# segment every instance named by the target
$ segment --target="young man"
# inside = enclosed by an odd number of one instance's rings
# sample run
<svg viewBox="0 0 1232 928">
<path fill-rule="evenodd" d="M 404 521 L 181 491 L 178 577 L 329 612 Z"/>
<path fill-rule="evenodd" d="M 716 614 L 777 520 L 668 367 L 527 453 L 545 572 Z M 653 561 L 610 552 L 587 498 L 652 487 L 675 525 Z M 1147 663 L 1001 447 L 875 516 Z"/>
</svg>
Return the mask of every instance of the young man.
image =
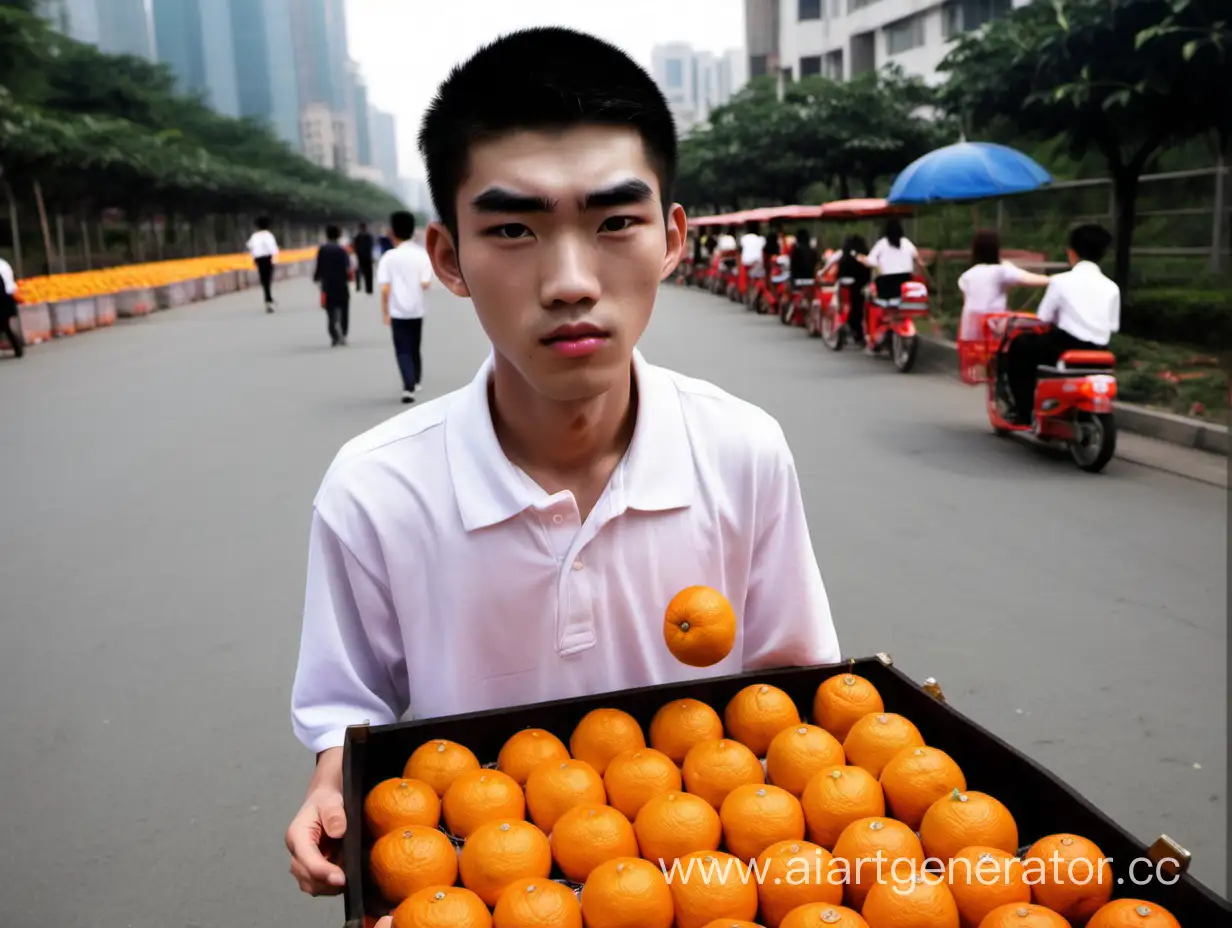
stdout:
<svg viewBox="0 0 1232 928">
<path fill-rule="evenodd" d="M 366 223 L 360 222 L 358 228 L 358 233 L 353 237 L 352 246 L 357 263 L 356 282 L 356 293 L 363 289 L 369 294 L 373 293 L 374 260 L 373 255 L 375 244 L 373 237 L 369 231 Z"/>
<path fill-rule="evenodd" d="M 273 262 L 280 251 L 275 238 L 269 230 L 270 224 L 269 217 L 257 217 L 256 224 L 257 231 L 253 233 L 247 241 L 246 246 L 253 258 L 259 274 L 259 278 L 264 292 L 265 306 L 267 313 L 273 313 L 274 301 L 272 296 Z"/>
<path fill-rule="evenodd" d="M 377 280 L 381 295 L 383 320 L 391 327 L 396 356 L 403 384 L 402 403 L 413 403 L 415 391 L 422 380 L 421 342 L 425 307 L 424 292 L 429 288 L 433 274 L 432 263 L 426 251 L 411 239 L 414 233 L 414 215 L 408 212 L 398 212 L 391 216 L 392 233 L 396 247 L 382 256 L 377 269 Z"/>
<path fill-rule="evenodd" d="M 327 242 L 318 249 L 313 278 L 320 286 L 322 297 L 322 306 L 327 314 L 327 324 L 332 346 L 345 345 L 349 327 L 349 302 L 350 254 L 338 243 L 342 233 L 337 225 L 329 225 L 326 230 Z"/>
<path fill-rule="evenodd" d="M 1106 349 L 1113 333 L 1119 331 L 1120 311 L 1120 292 L 1117 284 L 1104 275 L 1098 264 L 1106 254 L 1112 242 L 1112 235 L 1099 224 L 1084 224 L 1073 229 L 1069 238 L 1067 257 L 1072 269 L 1051 277 L 1037 313 L 1039 319 L 1053 324 L 1050 330 L 1040 333 L 1024 333 L 1012 339 L 1008 352 L 1008 376 L 1017 424 L 1031 424 L 1038 365 L 1054 365 L 1065 351 L 1080 349 Z"/>
<path fill-rule="evenodd" d="M 339 791 L 345 727 L 451 714 L 779 666 L 838 662 L 840 651 L 805 518 L 793 457 L 775 419 L 716 387 L 652 365 L 636 351 L 661 285 L 683 256 L 686 215 L 672 200 L 677 138 L 666 102 L 651 78 L 622 52 L 592 37 L 561 29 L 532 29 L 499 39 L 449 74 L 424 120 L 420 140 L 439 221 L 428 228 L 428 248 L 436 274 L 453 294 L 470 299 L 493 348 L 470 384 L 351 440 L 331 465 L 314 503 L 302 641 L 293 695 L 293 730 L 318 759 L 304 804 L 286 832 L 294 876 L 307 893 L 337 892 L 345 877 L 322 853 L 346 828 Z M 728 657 L 703 671 L 676 662 L 663 642 L 663 611 L 676 592 L 698 583 L 725 593 L 740 619 L 736 644 Z"/>
</svg>

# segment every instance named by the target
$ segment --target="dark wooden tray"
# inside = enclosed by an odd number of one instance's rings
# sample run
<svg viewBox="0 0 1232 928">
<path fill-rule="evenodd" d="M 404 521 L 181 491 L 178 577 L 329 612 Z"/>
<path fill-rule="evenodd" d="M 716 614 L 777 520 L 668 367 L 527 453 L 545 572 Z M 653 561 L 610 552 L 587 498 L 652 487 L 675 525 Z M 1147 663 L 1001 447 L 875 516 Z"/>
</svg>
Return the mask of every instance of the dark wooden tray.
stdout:
<svg viewBox="0 0 1232 928">
<path fill-rule="evenodd" d="M 881 692 L 887 711 L 903 714 L 917 726 L 927 743 L 949 753 L 963 769 L 970 789 L 991 793 L 1006 804 L 1016 819 L 1024 847 L 1049 834 L 1068 831 L 1093 840 L 1114 863 L 1115 897 L 1128 896 L 1154 902 L 1169 909 L 1186 928 L 1207 928 L 1231 924 L 1232 906 L 1188 874 L 1189 854 L 1167 836 L 1145 846 L 1048 771 L 950 706 L 932 679 L 920 686 L 895 668 L 887 654 L 841 664 L 765 671 L 608 693 L 513 708 L 379 726 L 353 726 L 347 730 L 344 754 L 344 799 L 348 828 L 343 844 L 346 928 L 362 928 L 388 909 L 366 876 L 365 854 L 370 842 L 364 828 L 363 803 L 368 792 L 385 778 L 400 776 L 409 754 L 424 741 L 443 737 L 466 745 L 485 764 L 494 763 L 500 748 L 513 733 L 528 726 L 548 729 L 567 743 L 574 726 L 587 712 L 600 707 L 614 707 L 632 714 L 647 731 L 654 713 L 667 701 L 687 697 L 707 702 L 721 714 L 730 697 L 751 682 L 769 682 L 791 694 L 805 719 L 809 719 L 815 690 L 828 676 L 849 671 L 867 678 Z M 1130 879 L 1130 862 L 1147 859 L 1157 865 L 1137 864 L 1137 884 Z"/>
</svg>

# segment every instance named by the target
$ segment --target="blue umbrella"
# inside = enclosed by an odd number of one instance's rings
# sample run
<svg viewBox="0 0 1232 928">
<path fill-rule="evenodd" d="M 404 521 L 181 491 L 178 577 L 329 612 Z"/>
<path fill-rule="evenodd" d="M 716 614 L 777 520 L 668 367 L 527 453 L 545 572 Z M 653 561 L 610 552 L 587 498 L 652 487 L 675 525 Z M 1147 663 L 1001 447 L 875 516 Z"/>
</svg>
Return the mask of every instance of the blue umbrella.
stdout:
<svg viewBox="0 0 1232 928">
<path fill-rule="evenodd" d="M 897 176 L 887 198 L 889 203 L 924 203 L 928 202 L 973 200 L 1035 190 L 1051 182 L 1052 178 L 1039 164 L 1023 153 L 1008 147 L 992 143 L 963 141 L 931 152 L 914 161 Z"/>
</svg>

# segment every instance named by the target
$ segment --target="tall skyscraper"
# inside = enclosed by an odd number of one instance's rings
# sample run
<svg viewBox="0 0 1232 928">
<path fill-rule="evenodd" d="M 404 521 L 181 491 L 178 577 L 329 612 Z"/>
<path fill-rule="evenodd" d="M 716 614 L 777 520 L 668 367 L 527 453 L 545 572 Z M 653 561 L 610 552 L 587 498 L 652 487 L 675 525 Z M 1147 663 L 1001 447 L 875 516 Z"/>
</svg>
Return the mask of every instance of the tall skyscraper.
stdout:
<svg viewBox="0 0 1232 928">
<path fill-rule="evenodd" d="M 347 33 L 343 0 L 289 0 L 292 44 L 295 58 L 302 128 L 310 121 L 314 128 L 319 128 L 323 106 L 331 113 L 330 133 L 334 155 L 330 166 L 345 171 L 357 162 L 357 146 L 356 117 L 348 72 Z"/>
<path fill-rule="evenodd" d="M 352 98 L 352 110 L 356 133 L 356 158 L 359 165 L 373 165 L 372 152 L 370 110 L 367 85 L 357 63 L 352 61 L 348 63 Z"/>
<path fill-rule="evenodd" d="M 707 121 L 713 109 L 726 102 L 747 83 L 746 56 L 742 50 L 730 50 L 717 56 L 705 51 L 697 51 L 690 44 L 680 42 L 657 46 L 652 51 L 652 76 L 663 92 L 676 123 L 678 133 L 685 136 L 696 126 Z"/>
<path fill-rule="evenodd" d="M 398 166 L 397 133 L 395 117 L 391 114 L 375 108 L 371 108 L 371 132 L 373 164 L 381 173 L 384 186 L 392 191 L 396 191 L 399 178 Z"/>
<path fill-rule="evenodd" d="M 294 51 L 286 39 L 291 23 L 289 0 L 230 0 L 230 19 L 236 75 L 239 115 L 263 120 L 280 137 L 298 149 L 301 144 L 301 118 L 298 83 Z"/>
<path fill-rule="evenodd" d="M 152 28 L 143 0 L 42 0 L 38 5 L 39 12 L 58 30 L 76 40 L 94 45 L 107 54 L 129 54 L 153 60 L 155 53 Z"/>
<path fill-rule="evenodd" d="M 171 67 L 182 90 L 188 93 L 199 93 L 214 110 L 227 116 L 240 116 L 235 55 L 232 48 L 233 37 L 230 0 L 153 0 L 154 27 L 158 59 Z"/>
</svg>

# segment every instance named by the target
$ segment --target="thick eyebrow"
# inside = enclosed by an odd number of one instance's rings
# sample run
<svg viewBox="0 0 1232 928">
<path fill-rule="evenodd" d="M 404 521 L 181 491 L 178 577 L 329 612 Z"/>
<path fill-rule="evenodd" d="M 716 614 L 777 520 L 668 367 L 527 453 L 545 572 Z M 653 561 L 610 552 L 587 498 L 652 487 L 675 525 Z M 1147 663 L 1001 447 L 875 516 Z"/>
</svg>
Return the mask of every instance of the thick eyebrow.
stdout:
<svg viewBox="0 0 1232 928">
<path fill-rule="evenodd" d="M 554 211 L 556 202 L 545 197 L 517 193 L 500 187 L 491 187 L 478 194 L 470 203 L 474 210 L 481 213 L 549 213 Z"/>
<path fill-rule="evenodd" d="M 608 187 L 590 192 L 579 205 L 584 210 L 608 208 L 631 205 L 653 199 L 654 193 L 651 187 L 640 179 L 630 179 Z"/>
</svg>

